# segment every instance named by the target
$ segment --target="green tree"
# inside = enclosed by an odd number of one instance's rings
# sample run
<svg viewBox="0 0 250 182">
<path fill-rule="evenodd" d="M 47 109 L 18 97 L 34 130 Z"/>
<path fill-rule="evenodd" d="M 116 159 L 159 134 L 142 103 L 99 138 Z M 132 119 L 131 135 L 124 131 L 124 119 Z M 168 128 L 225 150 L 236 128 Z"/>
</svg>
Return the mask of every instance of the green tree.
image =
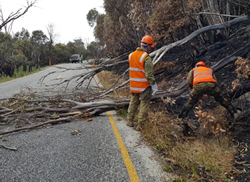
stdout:
<svg viewBox="0 0 250 182">
<path fill-rule="evenodd" d="M 6 60 L 10 60 L 11 53 L 13 50 L 12 40 L 10 35 L 9 34 L 0 32 L 0 60 L 4 61 Z"/>
<path fill-rule="evenodd" d="M 98 55 L 99 50 L 99 46 L 97 42 L 92 41 L 87 47 L 87 49 L 90 53 L 90 56 L 95 57 L 99 56 Z"/>
<path fill-rule="evenodd" d="M 12 38 L 8 33 L 4 33 L 0 32 L 0 74 L 3 73 L 6 75 L 11 76 L 14 74 L 15 66 L 15 65 L 12 59 L 11 60 L 12 55 L 14 52 L 15 51 Z"/>
<path fill-rule="evenodd" d="M 86 16 L 88 23 L 90 26 L 91 27 L 93 27 L 96 23 L 97 19 L 99 15 L 98 10 L 97 12 L 96 8 L 92 9 L 91 9 Z"/>
<path fill-rule="evenodd" d="M 68 45 L 63 44 L 59 43 L 60 44 L 56 44 L 52 50 L 51 55 L 52 64 L 65 63 L 69 63 L 69 58 L 71 54 L 70 50 Z"/>
<path fill-rule="evenodd" d="M 21 32 L 16 32 L 14 36 L 14 39 L 18 40 L 22 40 L 26 38 L 29 38 L 30 36 L 30 34 L 27 29 L 23 28 L 22 28 Z"/>
<path fill-rule="evenodd" d="M 16 42 L 16 46 L 20 53 L 21 54 L 23 54 L 26 58 L 27 60 L 26 65 L 24 62 L 23 65 L 25 67 L 29 66 L 29 68 L 30 72 L 32 67 L 33 63 L 32 65 L 33 56 L 33 52 L 34 48 L 32 43 L 30 39 L 28 38 L 30 37 L 24 37 L 24 39 L 17 40 Z"/>
<path fill-rule="evenodd" d="M 46 65 L 48 60 L 48 56 L 46 56 L 46 49 L 49 47 L 46 47 L 46 42 L 48 39 L 46 35 L 40 30 L 35 30 L 37 31 L 33 31 L 30 39 L 33 47 L 33 52 L 32 63 L 34 63 L 36 67 L 39 67 L 41 65 Z"/>
<path fill-rule="evenodd" d="M 99 15 L 97 18 L 96 25 L 94 29 L 94 34 L 95 38 L 97 38 L 99 40 L 100 44 L 104 45 L 105 41 L 104 37 L 105 33 L 103 30 L 104 30 L 104 21 L 105 15 L 103 14 Z"/>
</svg>

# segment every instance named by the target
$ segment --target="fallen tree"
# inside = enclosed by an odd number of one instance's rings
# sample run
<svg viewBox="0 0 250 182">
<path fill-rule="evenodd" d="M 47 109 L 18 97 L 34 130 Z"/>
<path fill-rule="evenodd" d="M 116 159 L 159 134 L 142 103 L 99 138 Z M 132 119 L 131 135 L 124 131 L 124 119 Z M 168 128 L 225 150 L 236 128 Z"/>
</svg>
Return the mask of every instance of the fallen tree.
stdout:
<svg viewBox="0 0 250 182">
<path fill-rule="evenodd" d="M 122 88 L 128 84 L 129 80 L 127 80 L 121 84 L 117 85 L 119 79 L 124 78 L 128 72 L 127 68 L 119 77 L 110 89 L 103 91 L 92 97 L 90 97 L 84 103 L 66 99 L 58 99 L 57 102 L 64 103 L 70 103 L 71 107 L 54 108 L 54 105 L 50 107 L 37 107 L 27 108 L 21 111 L 21 109 L 12 109 L 5 106 L 0 108 L 0 112 L 5 114 L 1 115 L 0 119 L 4 121 L 9 120 L 13 117 L 17 117 L 12 113 L 18 114 L 34 112 L 33 117 L 36 117 L 38 111 L 42 116 L 46 113 L 60 113 L 55 116 L 48 116 L 55 119 L 43 121 L 41 123 L 30 126 L 17 129 L 1 133 L 0 134 L 5 134 L 18 131 L 30 129 L 35 127 L 39 127 L 43 125 L 59 123 L 59 122 L 68 121 L 73 119 L 86 118 L 99 115 L 107 111 L 127 107 L 129 103 L 129 99 L 115 101 L 111 100 L 95 101 L 99 99 L 105 99 L 108 95 L 110 93 L 117 89 Z M 151 53 L 150 56 L 153 57 L 153 62 L 155 66 L 168 51 L 175 47 L 181 46 L 199 35 L 205 32 L 213 30 L 226 28 L 249 20 L 249 16 L 243 16 L 222 24 L 214 25 L 202 28 L 194 32 L 187 37 L 183 39 L 163 47 Z M 54 85 L 55 86 L 65 83 L 69 84 L 73 79 L 77 79 L 78 83 L 77 87 L 80 87 L 87 79 L 89 82 L 86 89 L 88 89 L 89 84 L 96 74 L 104 70 L 112 71 L 112 69 L 118 66 L 125 65 L 128 67 L 128 60 L 118 60 L 124 56 L 128 57 L 128 52 L 122 56 L 105 61 L 98 65 L 92 66 L 91 65 L 78 68 L 79 69 L 92 69 L 87 73 L 81 74 L 62 80 Z M 218 61 L 212 67 L 216 72 L 230 64 L 236 61 L 237 57 L 246 54 L 250 51 L 250 44 L 248 43 L 239 48 L 237 48 L 226 57 Z M 167 91 L 162 90 L 152 97 L 152 101 L 158 101 L 168 97 L 176 98 L 188 90 L 187 82 L 184 80 L 174 89 Z M 240 84 L 228 93 L 231 97 L 237 98 L 246 93 L 249 92 L 249 80 L 243 80 Z M 51 72 L 40 79 L 40 83 L 43 83 L 44 79 L 48 76 L 56 72 Z M 68 69 L 61 67 L 56 67 L 63 72 L 68 71 Z M 20 98 L 11 98 L 15 100 L 21 104 Z M 48 99 L 43 101 L 36 101 L 39 102 L 46 102 L 48 103 L 52 100 Z M 25 103 L 30 102 L 26 100 Z"/>
<path fill-rule="evenodd" d="M 181 46 L 182 45 L 193 39 L 199 35 L 206 32 L 215 30 L 228 28 L 234 25 L 244 22 L 248 22 L 250 18 L 250 15 L 246 16 L 241 16 L 229 21 L 222 24 L 218 24 L 204 27 L 195 31 L 185 38 L 162 47 L 159 49 L 149 54 L 153 59 L 153 63 L 155 66 L 168 51 L 175 47 Z M 85 67 L 92 70 L 85 74 L 77 75 L 64 80 L 55 85 L 59 85 L 65 83 L 69 83 L 72 79 L 78 78 L 79 83 L 77 87 L 82 86 L 83 82 L 87 80 L 91 81 L 96 74 L 102 71 L 108 71 L 112 70 L 112 68 L 126 64 L 127 66 L 129 61 L 125 60 L 119 61 L 120 58 L 125 56 L 128 57 L 129 52 L 121 56 L 105 61 L 99 65 L 91 66 L 87 66 Z M 250 44 L 248 42 L 246 45 L 238 49 L 233 53 L 225 58 L 224 58 L 214 65 L 212 67 L 215 72 L 219 70 L 229 64 L 233 63 L 237 58 L 237 57 L 245 54 L 249 52 L 250 48 Z M 187 90 L 186 81 L 184 81 L 175 89 L 175 93 L 169 94 L 171 93 L 166 93 L 167 96 L 174 97 L 178 96 Z M 128 80 L 123 83 L 117 86 L 114 84 L 110 89 L 99 95 L 100 98 L 102 98 L 106 95 L 128 84 L 130 80 Z M 118 80 L 123 76 L 129 72 L 127 68 L 121 75 Z M 54 73 L 49 73 L 40 79 L 41 84 L 45 78 L 49 75 Z M 57 68 L 64 69 L 59 67 Z"/>
</svg>

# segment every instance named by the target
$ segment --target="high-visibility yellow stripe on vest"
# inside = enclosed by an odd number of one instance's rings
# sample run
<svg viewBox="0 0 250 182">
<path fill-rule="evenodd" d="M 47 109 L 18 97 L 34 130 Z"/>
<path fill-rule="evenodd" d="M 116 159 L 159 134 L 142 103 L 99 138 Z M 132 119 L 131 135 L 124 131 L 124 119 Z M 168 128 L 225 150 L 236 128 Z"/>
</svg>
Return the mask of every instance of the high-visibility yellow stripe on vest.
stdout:
<svg viewBox="0 0 250 182">
<path fill-rule="evenodd" d="M 135 51 L 129 55 L 129 64 L 130 72 L 129 70 L 130 80 L 130 91 L 133 93 L 142 93 L 146 88 L 150 86 L 146 78 L 144 68 L 144 62 L 146 58 L 148 55 L 146 52 L 138 50 Z"/>
<path fill-rule="evenodd" d="M 193 68 L 193 85 L 194 85 L 201 82 L 216 82 L 216 81 L 213 77 L 213 70 L 209 68 L 201 66 Z"/>
</svg>

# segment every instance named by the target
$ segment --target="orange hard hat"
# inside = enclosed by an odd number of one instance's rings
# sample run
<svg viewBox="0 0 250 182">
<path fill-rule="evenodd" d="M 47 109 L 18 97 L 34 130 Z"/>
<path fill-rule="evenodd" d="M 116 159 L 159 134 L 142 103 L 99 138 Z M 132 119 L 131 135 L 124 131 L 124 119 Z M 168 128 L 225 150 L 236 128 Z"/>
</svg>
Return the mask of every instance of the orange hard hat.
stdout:
<svg viewBox="0 0 250 182">
<path fill-rule="evenodd" d="M 153 38 L 149 35 L 147 35 L 143 37 L 141 41 L 141 43 L 145 43 L 148 44 L 152 47 L 154 47 Z"/>
<path fill-rule="evenodd" d="M 204 66 L 205 68 L 205 63 L 203 61 L 199 61 L 201 62 L 196 63 L 196 67 L 199 66 Z"/>
</svg>

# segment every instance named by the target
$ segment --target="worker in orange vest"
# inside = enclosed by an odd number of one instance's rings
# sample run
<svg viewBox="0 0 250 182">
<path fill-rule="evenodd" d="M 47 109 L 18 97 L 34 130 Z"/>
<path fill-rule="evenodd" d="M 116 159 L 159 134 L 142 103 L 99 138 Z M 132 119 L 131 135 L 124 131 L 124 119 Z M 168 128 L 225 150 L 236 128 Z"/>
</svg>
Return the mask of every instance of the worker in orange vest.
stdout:
<svg viewBox="0 0 250 182">
<path fill-rule="evenodd" d="M 141 47 L 138 47 L 134 52 L 130 54 L 128 58 L 129 62 L 129 66 L 130 72 L 129 70 L 130 84 L 131 98 L 128 110 L 128 114 L 127 117 L 128 121 L 127 125 L 131 127 L 137 125 L 136 129 L 139 130 L 143 122 L 145 122 L 148 112 L 150 102 L 151 98 L 158 90 L 154 75 L 153 66 L 152 60 L 149 54 L 154 46 L 153 39 L 150 35 L 147 35 L 142 38 L 141 43 Z M 139 108 L 138 118 L 138 122 L 137 124 L 134 122 L 135 114 Z"/>
<path fill-rule="evenodd" d="M 207 67 L 206 66 L 204 62 L 201 61 L 195 64 L 197 65 L 189 72 L 188 77 L 188 83 L 190 88 L 192 89 L 188 99 L 188 101 L 184 106 L 179 116 L 177 117 L 182 118 L 188 117 L 187 116 L 189 112 L 202 96 L 205 94 L 214 96 L 215 100 L 219 102 L 219 103 L 227 109 L 233 119 L 235 113 L 237 112 L 232 105 L 230 100 L 222 95 L 220 90 L 216 83 L 217 81 L 212 69 Z"/>
</svg>

